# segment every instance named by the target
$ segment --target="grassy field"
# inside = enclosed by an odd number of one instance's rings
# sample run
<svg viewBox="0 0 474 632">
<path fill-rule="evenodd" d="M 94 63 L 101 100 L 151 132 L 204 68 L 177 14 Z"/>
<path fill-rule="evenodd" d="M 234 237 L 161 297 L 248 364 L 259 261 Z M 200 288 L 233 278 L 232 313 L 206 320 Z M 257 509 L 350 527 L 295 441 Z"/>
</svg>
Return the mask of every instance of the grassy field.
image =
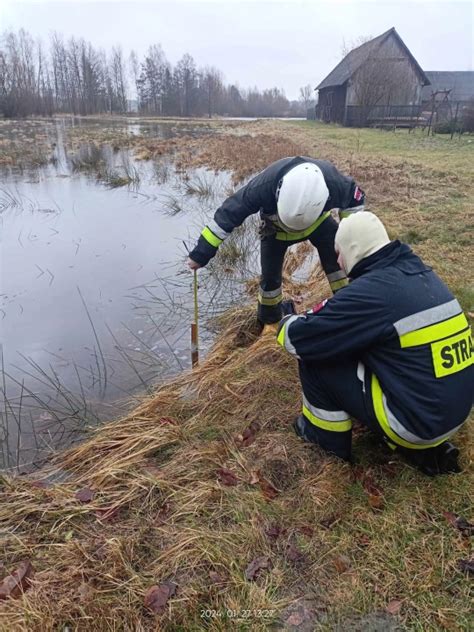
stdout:
<svg viewBox="0 0 474 632">
<path fill-rule="evenodd" d="M 1 480 L 0 510 L 3 575 L 29 559 L 36 571 L 25 593 L 0 603 L 1 630 L 341 630 L 472 630 L 470 581 L 459 565 L 471 558 L 467 528 L 454 515 L 471 519 L 473 441 L 466 427 L 458 436 L 465 473 L 431 480 L 378 448 L 368 433 L 357 430 L 354 449 L 359 464 L 352 468 L 299 442 L 290 427 L 301 403 L 295 362 L 277 347 L 272 335 L 257 335 L 252 306 L 242 306 L 223 319 L 215 347 L 199 368 L 163 386 L 125 419 L 103 427 L 89 441 L 57 457 L 55 466 L 69 475 L 60 484 L 23 477 Z M 300 153 L 333 160 L 343 171 L 350 172 L 367 192 L 370 208 L 384 219 L 392 236 L 407 240 L 445 279 L 469 312 L 473 310 L 472 230 L 474 142 L 472 138 L 450 139 L 397 132 L 345 129 L 308 122 L 259 121 L 226 128 L 223 124 L 207 143 L 187 141 L 172 148 L 183 167 L 197 165 L 233 169 L 238 181 L 279 156 Z M 304 285 L 291 281 L 291 273 L 310 251 L 305 244 L 286 261 L 285 293 L 303 298 L 302 308 L 330 294 L 318 268 Z M 139 139 L 137 149 L 152 158 L 163 151 L 162 141 Z"/>
</svg>

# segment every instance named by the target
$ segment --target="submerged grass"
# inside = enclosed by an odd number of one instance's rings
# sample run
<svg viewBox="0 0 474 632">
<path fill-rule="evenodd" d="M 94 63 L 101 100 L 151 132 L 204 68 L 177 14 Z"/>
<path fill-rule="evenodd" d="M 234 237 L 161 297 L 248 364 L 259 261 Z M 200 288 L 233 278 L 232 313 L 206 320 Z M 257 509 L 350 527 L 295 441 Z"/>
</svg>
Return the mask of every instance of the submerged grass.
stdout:
<svg viewBox="0 0 474 632">
<path fill-rule="evenodd" d="M 270 628 L 292 630 L 467 630 L 471 627 L 470 583 L 459 567 L 459 561 L 470 557 L 468 541 L 444 516 L 445 511 L 471 518 L 473 440 L 466 429 L 459 434 L 464 474 L 430 480 L 380 449 L 366 432 L 356 432 L 355 451 L 359 464 L 355 469 L 302 444 L 291 432 L 291 422 L 301 406 L 296 362 L 278 348 L 272 334 L 258 335 L 253 306 L 236 308 L 220 318 L 221 331 L 211 352 L 198 368 L 165 384 L 122 420 L 100 428 L 90 440 L 58 456 L 48 472 L 38 473 L 44 484 L 25 477 L 1 479 L 0 512 L 2 559 L 6 575 L 27 557 L 37 570 L 30 587 L 18 598 L 0 602 L 0 627 L 5 630 L 266 630 Z M 274 122 L 254 125 L 252 129 L 269 137 L 265 156 L 298 151 L 329 158 L 348 171 L 349 161 L 374 210 L 383 216 L 393 236 L 404 234 L 441 273 L 466 306 L 471 299 L 472 271 L 466 265 L 472 196 L 468 161 L 457 156 L 441 170 L 437 147 L 422 142 L 409 161 L 404 158 L 406 140 L 378 131 L 362 131 L 354 155 L 348 155 L 352 131 L 309 124 Z M 330 293 L 319 267 L 313 268 L 308 279 L 297 282 L 291 277 L 312 250 L 304 243 L 286 261 L 284 286 L 287 296 L 298 296 L 302 310 Z M 170 580 L 178 587 L 159 615 L 143 607 L 147 589 Z M 363 484 L 369 478 L 382 493 L 383 502 L 374 505 Z M 229 137 L 231 165 L 240 160 L 243 174 L 251 164 L 234 152 L 235 138 Z M 95 492 L 90 502 L 83 503 L 74 496 L 82 488 Z M 262 567 L 253 579 L 247 567 L 258 557 Z M 253 423 L 254 441 L 242 441 L 243 432 Z M 247 286 L 253 295 L 257 284 Z"/>
</svg>

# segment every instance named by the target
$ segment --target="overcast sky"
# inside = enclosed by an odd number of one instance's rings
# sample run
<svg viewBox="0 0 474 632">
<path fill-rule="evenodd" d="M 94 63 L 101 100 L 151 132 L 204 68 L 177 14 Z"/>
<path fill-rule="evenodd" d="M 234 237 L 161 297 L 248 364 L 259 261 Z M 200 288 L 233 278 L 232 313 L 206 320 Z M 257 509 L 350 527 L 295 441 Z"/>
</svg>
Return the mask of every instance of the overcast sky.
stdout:
<svg viewBox="0 0 474 632">
<path fill-rule="evenodd" d="M 150 44 L 160 42 L 168 58 L 174 64 L 186 51 L 192 55 L 199 66 L 215 65 L 222 71 L 228 83 L 237 83 L 242 87 L 257 86 L 261 88 L 277 86 L 283 88 L 289 98 L 298 98 L 299 87 L 309 83 L 313 86 L 323 79 L 340 59 L 343 42 L 349 43 L 362 36 L 376 36 L 394 26 L 424 70 L 473 70 L 473 2 L 466 0 L 451 2 L 443 1 L 381 0 L 277 1 L 217 0 L 205 2 L 195 0 L 167 2 L 159 0 L 124 2 L 113 0 L 92 1 L 84 0 L 58 0 L 49 2 L 38 0 L 0 0 L 0 30 L 24 28 L 34 35 L 46 40 L 51 32 L 58 31 L 67 36 L 81 36 L 97 46 L 109 49 L 119 43 L 127 53 L 133 48 L 142 56 Z"/>
</svg>

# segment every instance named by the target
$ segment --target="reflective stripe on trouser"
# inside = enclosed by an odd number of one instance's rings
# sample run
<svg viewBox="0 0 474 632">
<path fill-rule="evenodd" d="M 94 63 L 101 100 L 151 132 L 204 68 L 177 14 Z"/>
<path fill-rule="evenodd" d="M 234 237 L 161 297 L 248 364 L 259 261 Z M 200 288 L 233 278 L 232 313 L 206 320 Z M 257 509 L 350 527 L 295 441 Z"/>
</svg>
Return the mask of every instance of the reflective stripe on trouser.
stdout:
<svg viewBox="0 0 474 632">
<path fill-rule="evenodd" d="M 333 432 L 344 432 L 352 429 L 352 422 L 346 412 L 342 410 L 334 411 L 321 408 L 312 405 L 303 394 L 303 414 L 312 424 L 319 428 Z"/>
<path fill-rule="evenodd" d="M 355 415 L 359 419 L 367 416 L 361 383 L 357 378 L 357 364 L 349 361 L 340 366 L 330 365 L 326 366 L 307 363 L 300 360 L 298 364 L 301 383 L 303 391 L 303 414 L 305 418 L 311 425 L 312 434 L 317 436 L 317 441 L 321 448 L 346 460 L 350 459 L 352 436 L 350 414 Z M 336 393 L 336 389 L 341 392 Z"/>
<path fill-rule="evenodd" d="M 260 287 L 262 292 L 274 291 L 282 286 L 282 272 L 285 253 L 288 247 L 295 243 L 293 233 L 293 240 L 290 236 L 288 242 L 273 236 L 265 236 L 261 241 L 261 259 L 262 273 Z M 308 239 L 317 249 L 321 263 L 326 275 L 333 274 L 339 275 L 341 271 L 337 263 L 337 258 L 334 248 L 334 239 L 338 225 L 329 213 L 325 213 L 320 217 L 321 221 L 316 228 L 312 227 L 313 232 L 309 235 L 298 240 L 302 241 Z M 266 305 L 259 301 L 258 306 L 258 320 L 263 323 L 271 323 L 278 322 L 282 317 L 281 301 L 271 305 Z M 332 283 L 342 286 L 346 281 L 342 278 L 333 279 Z"/>
<path fill-rule="evenodd" d="M 279 322 L 283 316 L 281 307 L 282 295 L 281 291 L 282 281 L 282 273 L 284 258 L 288 246 L 287 242 L 277 241 L 274 236 L 267 236 L 261 240 L 261 270 L 262 270 L 258 300 L 258 320 L 262 323 L 266 324 Z"/>
<path fill-rule="evenodd" d="M 371 379 L 371 388 L 372 402 L 376 418 L 384 434 L 388 440 L 399 446 L 411 449 L 418 450 L 429 449 L 441 444 L 456 432 L 464 424 L 461 424 L 440 436 L 427 440 L 419 437 L 405 428 L 390 409 L 376 374 L 372 374 Z"/>
<path fill-rule="evenodd" d="M 343 287 L 348 283 L 345 273 L 339 267 L 334 247 L 334 241 L 338 226 L 333 217 L 328 217 L 314 233 L 309 238 L 312 244 L 317 248 L 322 267 L 328 279 L 331 289 L 334 293 Z"/>
<path fill-rule="evenodd" d="M 274 290 L 265 290 L 259 289 L 258 300 L 260 304 L 267 306 L 271 306 L 278 305 L 282 300 L 282 291 L 281 286 Z"/>
</svg>

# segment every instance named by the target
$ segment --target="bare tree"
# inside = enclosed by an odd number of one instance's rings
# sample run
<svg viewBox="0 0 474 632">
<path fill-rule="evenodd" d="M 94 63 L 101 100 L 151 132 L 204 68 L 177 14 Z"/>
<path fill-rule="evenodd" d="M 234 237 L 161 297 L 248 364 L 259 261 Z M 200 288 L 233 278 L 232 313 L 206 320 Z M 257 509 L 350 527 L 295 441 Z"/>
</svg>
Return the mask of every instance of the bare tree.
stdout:
<svg viewBox="0 0 474 632">
<path fill-rule="evenodd" d="M 126 113 L 128 109 L 127 106 L 127 89 L 123 55 L 121 47 L 112 48 L 112 54 L 111 69 L 114 87 L 117 103 L 117 108 L 120 113 Z"/>
<path fill-rule="evenodd" d="M 360 36 L 353 40 L 347 42 L 343 39 L 340 51 L 341 53 L 341 58 L 346 57 L 351 51 L 372 40 L 374 36 L 368 35 L 370 36 Z"/>
<path fill-rule="evenodd" d="M 223 81 L 223 77 L 221 72 L 217 68 L 207 66 L 201 73 L 203 90 L 206 98 L 207 114 L 210 119 L 213 113 L 217 111 L 218 105 L 218 99 L 222 96 Z"/>
<path fill-rule="evenodd" d="M 302 102 L 305 112 L 313 105 L 315 100 L 314 97 L 314 91 L 311 85 L 308 84 L 300 88 L 299 95 L 299 100 Z"/>
<path fill-rule="evenodd" d="M 25 30 L 6 32 L 0 37 L 0 115 L 11 117 L 59 112 L 85 115 L 106 112 L 127 112 L 129 76 L 136 89 L 139 111 L 155 115 L 198 116 L 217 114 L 239 116 L 281 116 L 299 114 L 297 101 L 290 103 L 280 88 L 242 90 L 236 85 L 225 85 L 222 74 L 214 65 L 198 70 L 191 55 L 185 54 L 174 67 L 168 62 L 160 43 L 150 46 L 142 61 L 133 50 L 126 65 L 123 49 L 115 47 L 109 52 L 96 48 L 82 38 L 71 38 L 66 42 L 58 32 L 51 35 L 48 47 L 43 47 L 41 41 L 36 41 Z M 312 92 L 309 85 L 301 89 L 306 105 Z"/>
</svg>

